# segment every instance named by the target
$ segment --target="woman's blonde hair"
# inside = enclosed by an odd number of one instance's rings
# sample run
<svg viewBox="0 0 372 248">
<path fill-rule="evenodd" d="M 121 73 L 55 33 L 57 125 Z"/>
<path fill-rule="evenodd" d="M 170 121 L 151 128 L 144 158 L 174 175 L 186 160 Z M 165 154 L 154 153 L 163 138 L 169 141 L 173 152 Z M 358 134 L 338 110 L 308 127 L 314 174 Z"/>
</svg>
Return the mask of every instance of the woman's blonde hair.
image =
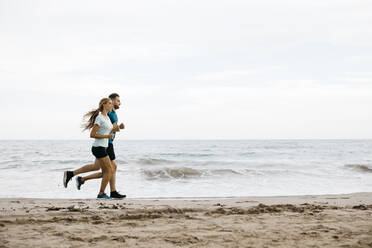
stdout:
<svg viewBox="0 0 372 248">
<path fill-rule="evenodd" d="M 84 124 L 83 122 L 82 128 L 83 126 L 83 131 L 90 129 L 94 126 L 94 124 L 95 120 L 99 113 L 100 112 L 102 112 L 104 107 L 103 105 L 110 101 L 110 98 L 104 98 L 100 100 L 99 105 L 97 109 L 94 109 L 84 115 L 83 120 L 88 119 Z"/>
</svg>

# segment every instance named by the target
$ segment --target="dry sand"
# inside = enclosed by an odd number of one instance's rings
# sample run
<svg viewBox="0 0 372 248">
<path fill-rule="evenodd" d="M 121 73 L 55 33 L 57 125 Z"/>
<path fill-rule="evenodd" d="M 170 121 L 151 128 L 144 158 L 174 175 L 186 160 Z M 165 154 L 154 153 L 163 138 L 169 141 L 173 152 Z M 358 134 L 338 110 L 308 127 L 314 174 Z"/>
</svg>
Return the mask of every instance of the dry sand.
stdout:
<svg viewBox="0 0 372 248">
<path fill-rule="evenodd" d="M 342 195 L 279 197 L 261 197 L 239 198 L 171 200 L 96 200 L 30 199 L 0 199 L 0 247 L 194 247 L 372 247 L 372 192 Z"/>
</svg>

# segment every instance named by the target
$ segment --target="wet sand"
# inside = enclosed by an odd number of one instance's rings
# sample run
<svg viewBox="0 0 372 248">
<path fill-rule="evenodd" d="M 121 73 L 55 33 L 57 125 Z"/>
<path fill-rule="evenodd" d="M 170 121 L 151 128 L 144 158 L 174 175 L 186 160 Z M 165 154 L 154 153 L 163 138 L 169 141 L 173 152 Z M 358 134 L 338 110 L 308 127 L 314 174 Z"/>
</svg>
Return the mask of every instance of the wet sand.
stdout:
<svg viewBox="0 0 372 248">
<path fill-rule="evenodd" d="M 200 199 L 159 199 L 137 200 L 131 199 L 117 200 L 75 199 L 71 200 L 61 199 L 0 199 L 0 247 L 372 247 L 372 193 L 357 193 L 355 194 L 313 196 L 268 197 Z"/>
</svg>

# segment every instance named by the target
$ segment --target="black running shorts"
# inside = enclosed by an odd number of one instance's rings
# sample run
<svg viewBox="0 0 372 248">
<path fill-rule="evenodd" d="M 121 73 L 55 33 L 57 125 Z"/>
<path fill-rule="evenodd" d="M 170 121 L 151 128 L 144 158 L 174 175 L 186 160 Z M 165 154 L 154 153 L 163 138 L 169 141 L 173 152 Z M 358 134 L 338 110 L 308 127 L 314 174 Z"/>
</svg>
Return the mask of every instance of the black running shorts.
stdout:
<svg viewBox="0 0 372 248">
<path fill-rule="evenodd" d="M 110 141 L 107 149 L 107 153 L 109 156 L 111 161 L 115 160 L 116 158 L 114 150 L 113 143 L 110 143 Z"/>
<path fill-rule="evenodd" d="M 98 159 L 103 158 L 107 156 L 108 156 L 107 149 L 106 147 L 100 147 L 102 146 L 96 147 L 95 148 L 93 145 L 91 150 L 94 156 Z"/>
</svg>

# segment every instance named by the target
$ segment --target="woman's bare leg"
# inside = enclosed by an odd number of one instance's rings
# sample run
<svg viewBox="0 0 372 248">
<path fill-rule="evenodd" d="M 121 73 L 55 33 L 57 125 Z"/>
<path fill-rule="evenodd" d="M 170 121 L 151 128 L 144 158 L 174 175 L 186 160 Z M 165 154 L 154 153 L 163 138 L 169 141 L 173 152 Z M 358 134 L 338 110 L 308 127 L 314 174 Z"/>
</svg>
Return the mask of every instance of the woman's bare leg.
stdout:
<svg viewBox="0 0 372 248">
<path fill-rule="evenodd" d="M 101 158 L 99 159 L 102 171 L 102 178 L 100 190 L 99 195 L 101 195 L 103 194 L 108 183 L 111 178 L 112 174 L 112 169 L 111 162 L 108 155 L 107 157 Z"/>
<path fill-rule="evenodd" d="M 101 168 L 100 163 L 100 162 L 97 158 L 94 162 L 94 164 L 89 164 L 82 167 L 78 169 L 73 171 L 73 176 L 75 176 L 82 173 L 93 171 L 99 170 Z"/>
<path fill-rule="evenodd" d="M 72 171 L 66 171 L 64 172 L 63 183 L 64 187 L 67 188 L 67 185 L 71 178 L 79 174 L 92 171 L 96 171 L 100 169 L 101 168 L 100 163 L 101 162 L 97 159 L 96 159 L 93 164 L 84 165 L 84 166 L 76 170 Z M 96 178 L 99 178 L 98 175 L 94 175 L 96 176 L 90 179 Z M 84 183 L 84 180 L 83 181 Z"/>
<path fill-rule="evenodd" d="M 74 171 L 73 172 L 75 177 L 76 175 L 88 172 L 93 171 L 99 170 L 101 167 L 101 161 L 97 158 L 94 163 L 95 164 L 92 164 L 86 165 Z M 110 186 L 110 190 L 111 192 L 116 191 L 116 175 L 117 165 L 115 160 L 112 160 L 111 163 L 112 170 L 112 174 L 111 178 L 109 182 Z M 102 178 L 103 173 L 102 172 L 98 172 L 81 178 L 81 179 L 83 183 L 86 181 L 93 179 L 97 179 Z"/>
<path fill-rule="evenodd" d="M 110 186 L 110 190 L 111 192 L 116 191 L 116 172 L 117 168 L 116 161 L 114 160 L 111 161 L 112 170 L 112 174 L 111 178 L 109 182 Z M 93 179 L 97 179 L 102 178 L 102 172 L 98 172 L 100 173 L 95 173 L 81 178 L 81 179 L 83 183 L 86 181 Z M 98 164 L 99 168 L 97 170 L 100 168 L 101 168 L 100 161 L 96 159 L 94 166 L 95 169 Z M 92 165 L 88 165 L 85 167 L 89 168 L 93 168 L 93 164 Z M 78 172 L 81 173 L 87 172 L 85 171 L 83 172 Z M 83 167 L 78 170 L 85 168 Z M 74 170 L 74 175 L 76 175 L 75 172 Z M 87 167 L 90 166 L 92 167 Z"/>
<path fill-rule="evenodd" d="M 86 177 L 82 177 L 81 179 L 83 183 L 88 180 L 95 179 L 103 178 L 102 177 L 103 173 L 101 172 L 97 172 L 99 173 L 95 173 L 87 176 Z"/>
</svg>

